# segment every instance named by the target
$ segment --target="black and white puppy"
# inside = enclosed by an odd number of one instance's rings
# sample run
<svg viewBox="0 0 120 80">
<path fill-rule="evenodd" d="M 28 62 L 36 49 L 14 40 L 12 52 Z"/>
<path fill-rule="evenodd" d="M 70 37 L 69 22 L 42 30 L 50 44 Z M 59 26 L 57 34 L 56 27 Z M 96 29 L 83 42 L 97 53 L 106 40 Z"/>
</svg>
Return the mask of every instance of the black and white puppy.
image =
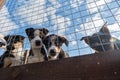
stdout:
<svg viewBox="0 0 120 80">
<path fill-rule="evenodd" d="M 65 37 L 54 34 L 50 34 L 52 35 L 48 35 L 44 40 L 44 43 L 48 52 L 47 53 L 49 61 L 50 60 L 54 60 L 58 59 L 67 58 L 69 55 L 65 52 L 63 51 L 62 46 L 64 42 L 67 47 L 69 43 L 68 41 Z"/>
<path fill-rule="evenodd" d="M 3 54 L 2 56 L 1 54 L 0 61 L 0 67 L 3 68 L 1 67 L 5 68 L 10 66 L 14 66 L 21 65 L 23 62 L 24 50 L 23 52 L 24 41 L 25 37 L 20 35 L 8 35 L 3 38 L 6 42 L 7 43 L 0 42 L 0 47 L 4 47 L 6 49 L 4 53 Z"/>
<path fill-rule="evenodd" d="M 106 23 L 107 25 L 107 21 L 102 27 L 99 32 L 95 33 L 91 36 L 86 36 L 81 38 L 81 40 L 84 40 L 86 44 L 87 43 L 92 49 L 94 49 L 96 53 L 107 51 L 116 49 L 120 49 L 120 40 L 119 40 L 116 38 L 112 37 L 109 31 L 109 28 L 108 30 Z"/>
<path fill-rule="evenodd" d="M 30 51 L 29 55 L 30 54 L 28 59 L 28 63 L 32 63 L 39 62 L 47 61 L 47 56 L 46 53 L 47 55 L 46 50 L 44 46 L 43 41 L 47 34 L 48 34 L 49 30 L 45 28 L 39 28 L 41 29 L 36 28 L 38 29 L 31 28 L 27 28 L 26 31 L 27 36 L 28 36 L 31 47 Z"/>
</svg>

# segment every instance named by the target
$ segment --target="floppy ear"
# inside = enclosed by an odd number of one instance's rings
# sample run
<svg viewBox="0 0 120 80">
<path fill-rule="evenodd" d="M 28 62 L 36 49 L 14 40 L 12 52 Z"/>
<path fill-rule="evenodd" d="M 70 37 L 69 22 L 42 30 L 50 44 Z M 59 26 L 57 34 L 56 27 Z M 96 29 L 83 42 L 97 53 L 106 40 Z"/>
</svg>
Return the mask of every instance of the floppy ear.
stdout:
<svg viewBox="0 0 120 80">
<path fill-rule="evenodd" d="M 85 43 L 89 44 L 89 40 L 90 36 L 87 36 L 83 37 L 80 39 L 81 41 L 84 40 L 85 42 Z"/>
<path fill-rule="evenodd" d="M 6 49 L 6 44 L 1 42 L 0 43 L 0 48 L 4 49 L 5 51 Z"/>
<path fill-rule="evenodd" d="M 63 42 L 63 44 L 64 42 L 67 47 L 69 43 L 69 42 L 65 37 L 59 36 L 59 38 L 58 36 L 59 40 Z"/>
<path fill-rule="evenodd" d="M 42 30 L 45 35 L 47 35 L 49 31 L 48 29 L 44 28 Z"/>
<path fill-rule="evenodd" d="M 110 35 L 109 29 L 107 27 L 107 21 L 102 27 L 99 32 L 105 33 L 109 35 Z"/>
<path fill-rule="evenodd" d="M 12 37 L 9 35 L 8 35 L 3 38 L 7 41 L 6 42 Z"/>
<path fill-rule="evenodd" d="M 0 47 L 5 49 L 5 43 L 0 42 Z"/>
<path fill-rule="evenodd" d="M 28 28 L 25 30 L 27 35 L 30 36 L 30 34 L 34 32 L 34 28 Z"/>
<path fill-rule="evenodd" d="M 1 42 L 0 43 L 0 47 L 5 46 L 5 44 Z"/>
<path fill-rule="evenodd" d="M 25 37 L 21 35 L 18 35 L 19 40 L 22 41 L 26 38 Z"/>
</svg>

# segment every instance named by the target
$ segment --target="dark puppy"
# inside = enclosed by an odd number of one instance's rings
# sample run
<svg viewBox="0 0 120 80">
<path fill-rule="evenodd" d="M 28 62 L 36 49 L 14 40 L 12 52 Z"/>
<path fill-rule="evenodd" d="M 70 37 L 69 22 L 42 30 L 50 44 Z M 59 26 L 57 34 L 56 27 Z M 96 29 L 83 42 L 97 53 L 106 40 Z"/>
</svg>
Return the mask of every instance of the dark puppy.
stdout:
<svg viewBox="0 0 120 80">
<path fill-rule="evenodd" d="M 0 42 L 0 47 L 4 47 L 6 50 L 0 58 L 0 67 L 4 67 L 5 68 L 9 66 L 14 66 L 22 64 L 23 60 L 22 59 L 24 54 L 23 50 L 24 42 L 24 38 L 26 37 L 19 35 L 8 35 L 4 37 L 4 39 L 6 42 L 7 43 Z"/>
<path fill-rule="evenodd" d="M 86 44 L 87 43 L 92 49 L 94 49 L 96 53 L 99 53 L 100 52 L 112 50 L 120 48 L 120 44 L 119 46 L 120 42 L 119 44 L 120 40 L 117 39 L 111 36 L 111 35 L 108 28 L 107 27 L 106 23 L 107 24 L 106 22 L 102 27 L 99 32 L 95 33 L 91 36 L 86 36 L 81 38 L 81 40 L 84 40 Z"/>
<path fill-rule="evenodd" d="M 47 59 L 46 50 L 43 43 L 44 38 L 45 38 L 49 31 L 47 29 L 43 28 L 39 29 L 30 28 L 26 29 L 26 33 L 29 39 L 31 47 L 30 51 L 30 55 L 28 59 L 28 63 L 41 62 L 48 60 Z"/>
<path fill-rule="evenodd" d="M 68 46 L 68 42 L 69 43 L 67 39 L 64 37 L 58 35 L 52 34 L 50 35 L 49 35 L 45 38 L 44 43 L 48 52 L 47 55 L 48 53 L 48 59 L 50 60 L 54 60 L 63 58 L 67 58 L 68 56 L 68 54 L 64 52 L 62 48 L 62 44 L 65 43 L 66 45 L 67 46 Z"/>
</svg>

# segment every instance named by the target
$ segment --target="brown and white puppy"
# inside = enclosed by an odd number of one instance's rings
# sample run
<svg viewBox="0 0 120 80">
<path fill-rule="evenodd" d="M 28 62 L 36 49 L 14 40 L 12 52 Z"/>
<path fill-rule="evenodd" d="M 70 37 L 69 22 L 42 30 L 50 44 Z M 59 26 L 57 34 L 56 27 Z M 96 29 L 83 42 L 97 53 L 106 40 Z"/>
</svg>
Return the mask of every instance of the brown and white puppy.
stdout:
<svg viewBox="0 0 120 80">
<path fill-rule="evenodd" d="M 26 31 L 27 37 L 28 35 L 29 41 L 31 46 L 30 53 L 28 60 L 28 63 L 32 63 L 39 62 L 47 61 L 47 55 L 45 54 L 47 54 L 46 51 L 45 47 L 44 46 L 43 41 L 47 34 L 48 34 L 49 30 L 44 28 L 37 29 L 31 28 L 27 28 Z"/>
<path fill-rule="evenodd" d="M 0 42 L 1 46 L 0 44 L 0 47 L 4 47 L 6 50 L 3 54 L 2 56 L 1 54 L 0 61 L 0 67 L 4 67 L 5 68 L 10 66 L 14 66 L 21 65 L 23 63 L 23 59 L 24 51 L 23 52 L 24 41 L 25 37 L 20 35 L 8 35 L 4 37 L 4 39 L 6 42 L 7 43 Z"/>
<path fill-rule="evenodd" d="M 49 35 L 45 38 L 44 43 L 48 52 L 47 51 L 49 61 L 50 60 L 54 60 L 63 58 L 67 58 L 68 56 L 68 54 L 64 52 L 62 48 L 62 44 L 65 43 L 66 45 L 67 46 L 68 46 L 68 42 L 69 43 L 67 39 L 65 37 L 53 34 Z"/>
<path fill-rule="evenodd" d="M 87 43 L 92 49 L 94 49 L 96 53 L 107 51 L 116 49 L 120 49 L 120 40 L 119 40 L 116 38 L 112 37 L 109 31 L 109 29 L 108 29 L 106 24 L 108 23 L 105 23 L 102 27 L 99 32 L 95 33 L 91 36 L 86 36 L 81 38 L 81 40 L 84 40 L 86 44 Z"/>
</svg>

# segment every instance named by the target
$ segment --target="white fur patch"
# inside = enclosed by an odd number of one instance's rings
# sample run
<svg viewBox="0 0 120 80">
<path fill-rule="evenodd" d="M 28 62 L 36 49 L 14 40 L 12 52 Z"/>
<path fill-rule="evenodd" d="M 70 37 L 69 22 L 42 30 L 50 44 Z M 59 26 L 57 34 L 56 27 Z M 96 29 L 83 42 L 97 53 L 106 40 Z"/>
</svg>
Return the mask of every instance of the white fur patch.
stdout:
<svg viewBox="0 0 120 80">
<path fill-rule="evenodd" d="M 42 44 L 40 46 L 36 46 L 35 42 L 38 40 L 42 43 L 42 40 L 39 36 L 40 35 L 40 31 L 39 30 L 35 30 L 34 35 L 34 37 L 30 42 L 32 48 L 41 48 L 42 46 Z"/>
<path fill-rule="evenodd" d="M 31 63 L 42 62 L 44 61 L 44 57 L 40 58 L 39 56 L 29 56 L 28 61 L 28 63 Z"/>
<path fill-rule="evenodd" d="M 34 34 L 35 36 L 39 36 L 40 35 L 40 31 L 39 30 L 35 30 Z"/>
</svg>

